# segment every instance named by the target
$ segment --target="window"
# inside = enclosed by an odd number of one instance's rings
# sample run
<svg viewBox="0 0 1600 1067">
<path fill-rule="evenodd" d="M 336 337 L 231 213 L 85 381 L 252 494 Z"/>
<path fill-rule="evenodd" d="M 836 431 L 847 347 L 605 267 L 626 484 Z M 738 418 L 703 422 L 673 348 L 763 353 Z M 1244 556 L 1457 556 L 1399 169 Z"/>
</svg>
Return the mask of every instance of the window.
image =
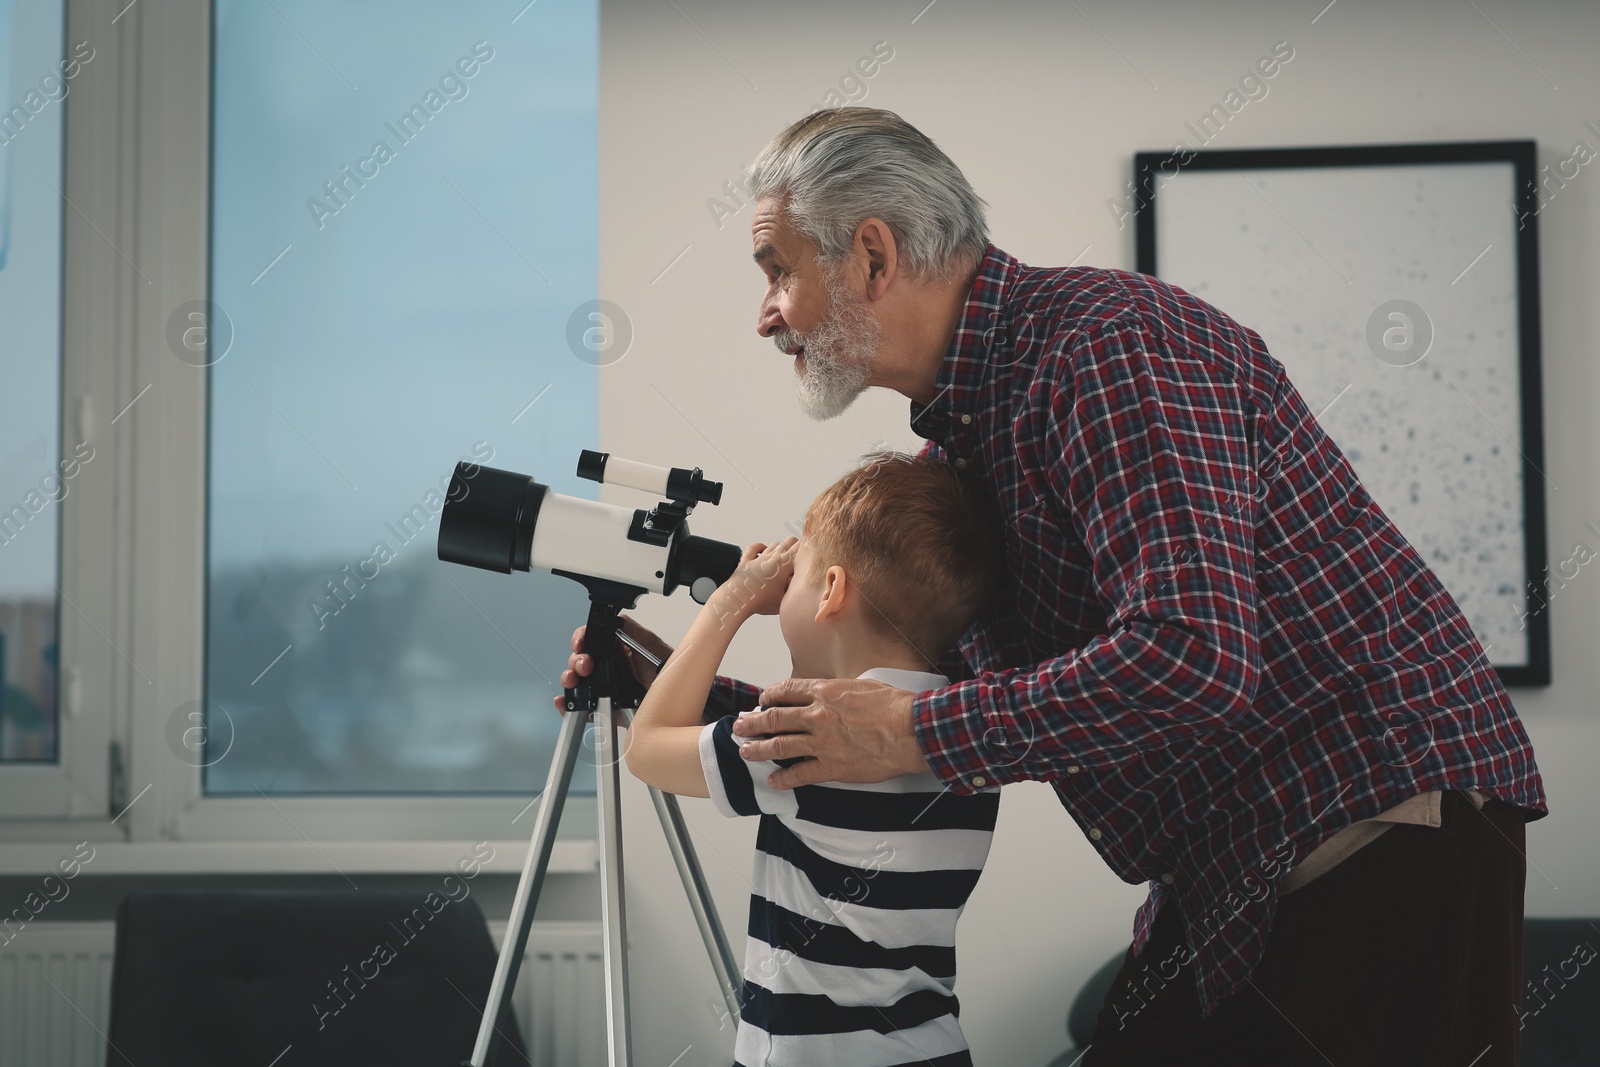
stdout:
<svg viewBox="0 0 1600 1067">
<path fill-rule="evenodd" d="M 61 3 L 0 4 L 0 91 L 4 96 L 0 125 L 0 323 L 4 323 L 4 389 L 0 389 L 0 762 L 56 763 L 60 748 L 58 591 L 60 587 L 60 505 L 70 494 L 92 446 L 62 445 L 62 373 L 63 102 L 82 63 L 66 54 Z"/>
<path fill-rule="evenodd" d="M 280 0 L 261 4 L 223 1 L 214 5 L 209 299 L 177 308 L 167 330 L 175 355 L 209 368 L 204 701 L 188 713 L 204 726 L 204 749 L 195 749 L 206 795 L 527 792 L 542 785 L 560 720 L 551 705 L 571 632 L 588 610 L 582 588 L 547 574 L 506 576 L 451 566 L 436 559 L 438 515 L 453 466 L 460 458 L 532 474 L 562 493 L 594 497 L 596 487 L 574 477 L 579 449 L 598 446 L 598 368 L 567 340 L 598 288 L 596 3 L 529 6 L 521 15 L 481 6 Z M 574 790 L 593 788 L 591 765 Z"/>
</svg>

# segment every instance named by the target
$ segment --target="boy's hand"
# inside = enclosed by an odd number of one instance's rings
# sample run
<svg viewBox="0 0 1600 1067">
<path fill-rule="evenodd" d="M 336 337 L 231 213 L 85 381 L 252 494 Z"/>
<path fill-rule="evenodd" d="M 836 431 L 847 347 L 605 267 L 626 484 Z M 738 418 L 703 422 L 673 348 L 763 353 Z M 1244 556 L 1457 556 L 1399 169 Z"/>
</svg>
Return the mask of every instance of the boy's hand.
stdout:
<svg viewBox="0 0 1600 1067">
<path fill-rule="evenodd" d="M 729 579 L 719 586 L 707 604 L 723 616 L 730 614 L 777 614 L 785 591 L 793 577 L 798 538 L 792 536 L 774 545 L 753 542 L 745 548 L 739 565 Z"/>
</svg>

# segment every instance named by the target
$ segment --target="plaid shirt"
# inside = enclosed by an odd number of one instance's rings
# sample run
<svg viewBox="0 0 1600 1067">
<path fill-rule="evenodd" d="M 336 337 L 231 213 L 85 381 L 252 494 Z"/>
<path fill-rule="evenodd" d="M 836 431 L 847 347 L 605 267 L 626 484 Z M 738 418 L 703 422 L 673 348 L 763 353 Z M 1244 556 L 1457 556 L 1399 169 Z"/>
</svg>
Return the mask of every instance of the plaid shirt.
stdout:
<svg viewBox="0 0 1600 1067">
<path fill-rule="evenodd" d="M 1472 787 L 1540 817 L 1549 812 L 1530 744 L 1505 690 L 1453 598 L 1376 503 L 1257 335 L 1199 298 L 1150 276 L 1108 268 L 1034 268 L 989 245 L 927 406 L 911 402 L 912 428 L 929 442 L 923 451 L 979 474 L 1006 516 L 1007 578 L 998 598 L 938 667 L 957 684 L 918 696 L 912 707 L 918 743 L 936 775 L 958 794 L 1018 780 L 1047 780 L 1107 864 L 1125 881 L 1151 886 L 1134 920 L 1133 948 L 1143 947 L 1159 906 L 1173 896 L 1186 920 L 1204 1014 L 1250 978 L 1271 929 L 1282 874 L 1338 829 L 1428 790 Z M 739 707 L 753 706 L 756 690 L 724 680 Z"/>
</svg>

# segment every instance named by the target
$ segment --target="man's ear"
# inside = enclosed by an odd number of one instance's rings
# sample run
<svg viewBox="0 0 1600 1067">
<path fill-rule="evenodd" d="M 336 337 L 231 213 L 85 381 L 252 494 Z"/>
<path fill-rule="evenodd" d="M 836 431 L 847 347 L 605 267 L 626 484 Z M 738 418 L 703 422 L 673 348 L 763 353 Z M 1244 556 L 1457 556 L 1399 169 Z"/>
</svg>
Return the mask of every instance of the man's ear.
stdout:
<svg viewBox="0 0 1600 1067">
<path fill-rule="evenodd" d="M 865 220 L 857 227 L 856 238 L 858 246 L 865 254 L 867 267 L 866 288 L 866 299 L 871 300 L 881 299 L 897 272 L 897 247 L 891 230 L 883 220 L 873 217 Z"/>
<path fill-rule="evenodd" d="M 820 624 L 833 618 L 836 622 L 851 590 L 844 569 L 836 564 L 829 567 L 822 579 L 823 590 L 814 621 Z"/>
</svg>

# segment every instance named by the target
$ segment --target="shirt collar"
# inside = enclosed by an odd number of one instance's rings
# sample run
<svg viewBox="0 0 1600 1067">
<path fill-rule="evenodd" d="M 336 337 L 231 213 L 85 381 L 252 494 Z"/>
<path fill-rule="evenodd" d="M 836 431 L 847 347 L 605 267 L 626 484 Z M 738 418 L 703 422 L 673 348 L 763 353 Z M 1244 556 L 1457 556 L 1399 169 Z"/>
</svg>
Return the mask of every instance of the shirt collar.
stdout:
<svg viewBox="0 0 1600 1067">
<path fill-rule="evenodd" d="M 857 678 L 862 679 L 881 681 L 896 687 L 918 693 L 934 689 L 944 688 L 950 684 L 948 678 L 942 674 L 897 668 L 875 667 L 861 673 Z"/>
<path fill-rule="evenodd" d="M 939 368 L 932 400 L 926 406 L 914 400 L 910 403 L 910 428 L 926 439 L 941 438 L 953 415 L 972 412 L 990 368 L 995 365 L 990 352 L 1009 345 L 1005 305 L 1019 261 L 991 243 L 987 245 L 954 335 Z"/>
</svg>

